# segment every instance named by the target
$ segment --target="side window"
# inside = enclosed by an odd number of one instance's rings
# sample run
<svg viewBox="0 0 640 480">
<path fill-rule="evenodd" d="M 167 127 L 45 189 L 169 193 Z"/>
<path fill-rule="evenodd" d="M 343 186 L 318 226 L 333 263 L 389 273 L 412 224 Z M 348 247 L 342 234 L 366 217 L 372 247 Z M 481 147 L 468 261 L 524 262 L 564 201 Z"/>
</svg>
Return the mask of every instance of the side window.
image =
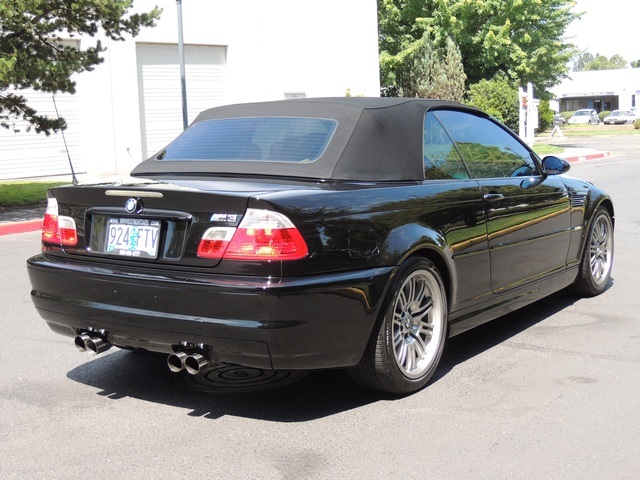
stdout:
<svg viewBox="0 0 640 480">
<path fill-rule="evenodd" d="M 488 119 L 464 112 L 443 110 L 435 112 L 435 116 L 440 120 L 453 139 L 474 178 L 487 178 L 525 176 L 538 175 L 538 170 L 536 164 L 527 148 L 512 134 L 497 124 Z"/>
<path fill-rule="evenodd" d="M 423 143 L 423 157 L 425 176 L 426 180 L 461 178 L 469 178 L 467 170 L 450 137 L 447 135 L 442 126 L 432 113 L 428 112 L 425 117 Z"/>
</svg>

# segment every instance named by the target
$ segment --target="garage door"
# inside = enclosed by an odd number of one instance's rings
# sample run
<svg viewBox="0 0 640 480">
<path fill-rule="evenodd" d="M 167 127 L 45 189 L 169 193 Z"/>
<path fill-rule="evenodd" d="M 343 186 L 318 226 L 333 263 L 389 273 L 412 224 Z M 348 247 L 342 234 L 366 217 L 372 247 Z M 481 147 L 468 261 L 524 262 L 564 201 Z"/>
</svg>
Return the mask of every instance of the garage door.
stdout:
<svg viewBox="0 0 640 480">
<path fill-rule="evenodd" d="M 182 104 L 178 48 L 177 44 L 153 44 L 139 43 L 136 48 L 137 60 L 143 158 L 147 158 L 160 150 L 182 131 Z M 187 93 L 188 117 L 190 123 L 202 110 L 221 105 L 223 101 L 226 72 L 226 46 L 185 45 L 185 62 Z"/>
<path fill-rule="evenodd" d="M 0 127 L 0 180 L 52 176 L 70 174 L 69 162 L 63 138 L 61 133 L 53 133 L 48 136 L 43 133 L 37 134 L 33 131 L 27 132 L 28 124 L 24 122 L 16 122 L 9 130 Z M 57 94 L 55 98 L 59 113 L 67 120 L 68 127 L 65 131 L 65 137 L 76 174 L 83 171 L 79 153 L 79 134 L 78 129 L 79 121 L 77 96 L 67 94 Z M 56 112 L 51 94 L 29 90 L 23 90 L 14 92 L 27 98 L 28 104 L 42 114 L 55 118 Z"/>
</svg>

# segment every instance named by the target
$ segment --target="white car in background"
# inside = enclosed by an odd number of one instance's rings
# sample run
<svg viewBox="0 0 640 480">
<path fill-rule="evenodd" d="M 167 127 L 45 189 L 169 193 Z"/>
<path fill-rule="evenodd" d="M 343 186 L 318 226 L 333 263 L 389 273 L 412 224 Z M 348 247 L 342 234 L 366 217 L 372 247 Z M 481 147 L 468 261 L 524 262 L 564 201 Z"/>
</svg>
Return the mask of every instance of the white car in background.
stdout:
<svg viewBox="0 0 640 480">
<path fill-rule="evenodd" d="M 636 117 L 630 111 L 624 110 L 613 110 L 610 115 L 606 116 L 603 120 L 604 124 L 628 124 L 633 123 Z"/>
<path fill-rule="evenodd" d="M 568 124 L 593 124 L 597 125 L 601 122 L 597 113 L 594 109 L 580 109 L 575 111 L 573 115 L 568 120 Z"/>
</svg>

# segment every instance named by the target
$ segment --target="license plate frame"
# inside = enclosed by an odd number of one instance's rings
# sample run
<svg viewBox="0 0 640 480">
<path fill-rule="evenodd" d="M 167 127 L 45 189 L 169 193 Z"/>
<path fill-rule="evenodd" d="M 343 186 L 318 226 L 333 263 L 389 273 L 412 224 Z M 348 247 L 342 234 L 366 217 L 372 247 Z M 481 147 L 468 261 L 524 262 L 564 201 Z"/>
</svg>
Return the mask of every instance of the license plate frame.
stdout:
<svg viewBox="0 0 640 480">
<path fill-rule="evenodd" d="M 107 217 L 104 249 L 104 253 L 108 255 L 139 258 L 156 259 L 158 256 L 161 228 L 161 221 L 156 219 L 135 218 L 127 217 Z"/>
</svg>

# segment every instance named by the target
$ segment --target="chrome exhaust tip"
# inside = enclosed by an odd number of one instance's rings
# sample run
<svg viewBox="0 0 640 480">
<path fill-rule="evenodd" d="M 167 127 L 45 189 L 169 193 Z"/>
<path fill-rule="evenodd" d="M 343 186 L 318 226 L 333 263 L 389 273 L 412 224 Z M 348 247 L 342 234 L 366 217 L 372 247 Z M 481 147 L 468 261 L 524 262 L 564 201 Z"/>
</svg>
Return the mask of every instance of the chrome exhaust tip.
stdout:
<svg viewBox="0 0 640 480">
<path fill-rule="evenodd" d="M 203 355 L 199 353 L 194 353 L 186 357 L 184 364 L 185 368 L 189 374 L 194 375 L 198 374 L 200 370 L 207 366 L 209 364 L 209 360 Z"/>
<path fill-rule="evenodd" d="M 105 340 L 99 337 L 90 337 L 86 342 L 86 347 L 94 353 L 97 354 L 102 353 L 110 349 L 112 345 Z"/>
<path fill-rule="evenodd" d="M 89 335 L 85 334 L 80 334 L 75 337 L 74 342 L 75 345 L 79 352 L 85 352 L 88 348 L 87 342 L 92 338 Z"/>
<path fill-rule="evenodd" d="M 169 368 L 172 372 L 177 373 L 181 371 L 185 368 L 185 362 L 188 356 L 185 352 L 178 351 L 168 356 L 167 363 Z"/>
</svg>

